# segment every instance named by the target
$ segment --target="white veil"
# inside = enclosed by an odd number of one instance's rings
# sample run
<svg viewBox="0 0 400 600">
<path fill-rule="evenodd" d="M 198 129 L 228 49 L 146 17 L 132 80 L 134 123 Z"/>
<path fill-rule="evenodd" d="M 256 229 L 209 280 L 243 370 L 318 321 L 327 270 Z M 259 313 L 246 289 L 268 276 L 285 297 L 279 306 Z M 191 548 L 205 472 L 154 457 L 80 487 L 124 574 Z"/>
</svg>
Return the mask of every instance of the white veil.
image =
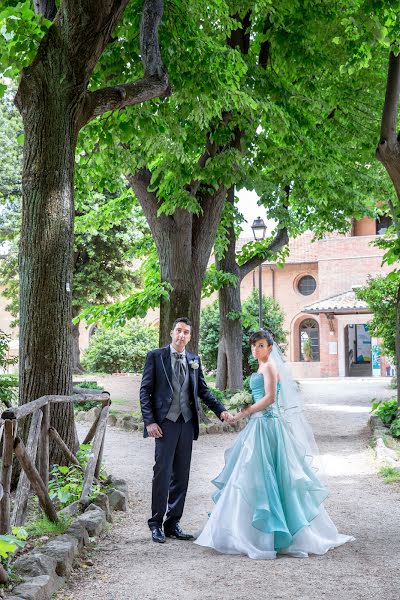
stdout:
<svg viewBox="0 0 400 600">
<path fill-rule="evenodd" d="M 295 438 L 303 447 L 305 451 L 305 455 L 314 471 L 318 471 L 318 478 L 323 479 L 323 471 L 318 447 L 311 427 L 306 418 L 304 411 L 304 404 L 299 391 L 297 384 L 292 377 L 288 368 L 285 363 L 284 357 L 277 344 L 274 341 L 271 356 L 278 371 L 279 376 L 280 390 L 278 400 L 278 407 L 281 415 L 288 424 L 292 433 Z"/>
</svg>

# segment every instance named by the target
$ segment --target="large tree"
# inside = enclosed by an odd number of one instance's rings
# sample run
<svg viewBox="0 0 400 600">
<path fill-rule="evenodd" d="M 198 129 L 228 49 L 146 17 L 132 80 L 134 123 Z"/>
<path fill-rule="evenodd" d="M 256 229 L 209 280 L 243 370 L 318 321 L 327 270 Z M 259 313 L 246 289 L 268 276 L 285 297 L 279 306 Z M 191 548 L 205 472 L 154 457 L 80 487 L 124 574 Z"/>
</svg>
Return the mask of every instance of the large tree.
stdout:
<svg viewBox="0 0 400 600">
<path fill-rule="evenodd" d="M 117 72 L 107 78 L 115 84 L 93 90 L 93 74 L 100 57 L 110 45 L 124 55 L 129 66 L 129 50 L 125 50 L 123 30 L 119 32 L 120 37 L 112 37 L 116 26 L 121 22 L 127 32 L 133 24 L 122 20 L 130 0 L 62 0 L 58 7 L 54 0 L 33 1 L 36 19 L 26 2 L 5 2 L 11 7 L 6 15 L 6 34 L 12 39 L 20 34 L 21 20 L 32 26 L 32 31 L 39 40 L 38 46 L 27 52 L 13 42 L 6 48 L 2 63 L 9 59 L 8 67 L 19 58 L 29 63 L 22 70 L 15 102 L 22 116 L 24 127 L 24 157 L 22 179 L 23 196 L 20 253 L 20 402 L 24 403 L 45 394 L 70 394 L 72 382 L 71 323 L 72 311 L 72 278 L 75 156 L 78 134 L 85 125 L 102 114 L 170 93 L 158 43 L 158 32 L 163 10 L 163 0 L 145 0 L 141 13 L 140 40 L 144 75 L 136 81 L 119 85 Z M 76 446 L 72 406 L 65 404 L 54 407 L 52 418 L 53 423 L 70 447 Z M 43 32 L 39 24 L 42 17 L 47 19 Z M 24 53 L 29 55 L 30 62 L 19 56 Z M 51 460 L 58 459 L 54 453 Z"/>
</svg>

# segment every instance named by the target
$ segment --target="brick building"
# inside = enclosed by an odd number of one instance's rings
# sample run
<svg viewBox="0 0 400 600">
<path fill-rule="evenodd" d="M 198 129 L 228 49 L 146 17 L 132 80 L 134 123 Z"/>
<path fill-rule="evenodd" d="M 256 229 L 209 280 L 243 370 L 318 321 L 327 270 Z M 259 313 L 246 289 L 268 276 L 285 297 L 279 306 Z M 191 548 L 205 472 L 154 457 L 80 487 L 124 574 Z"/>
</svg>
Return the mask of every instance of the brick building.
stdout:
<svg viewBox="0 0 400 600">
<path fill-rule="evenodd" d="M 371 316 L 365 303 L 356 299 L 354 289 L 365 284 L 368 277 L 389 272 L 391 267 L 381 265 L 383 251 L 371 244 L 388 226 L 387 217 L 377 221 L 366 218 L 354 222 L 351 232 L 345 235 L 329 234 L 324 239 L 313 242 L 311 232 L 290 241 L 290 253 L 283 268 L 279 268 L 273 263 L 263 263 L 262 268 L 262 292 L 277 299 L 285 314 L 285 328 L 288 332 L 287 357 L 295 377 L 370 376 L 378 376 L 392 373 L 391 366 L 380 353 L 379 340 L 370 337 L 367 326 Z M 246 297 L 253 287 L 258 287 L 258 275 L 253 271 L 242 281 L 242 298 Z M 305 346 L 311 342 L 311 352 L 305 353 Z"/>
</svg>

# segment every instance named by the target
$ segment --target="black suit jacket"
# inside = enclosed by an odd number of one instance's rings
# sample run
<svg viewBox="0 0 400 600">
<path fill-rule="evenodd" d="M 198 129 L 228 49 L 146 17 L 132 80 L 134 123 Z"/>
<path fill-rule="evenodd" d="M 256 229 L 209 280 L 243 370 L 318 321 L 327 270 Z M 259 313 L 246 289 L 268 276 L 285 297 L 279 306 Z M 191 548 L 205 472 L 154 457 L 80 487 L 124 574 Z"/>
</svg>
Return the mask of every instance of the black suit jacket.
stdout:
<svg viewBox="0 0 400 600">
<path fill-rule="evenodd" d="M 171 405 L 173 396 L 170 345 L 166 347 L 153 350 L 148 353 L 143 373 L 140 391 L 140 402 L 144 425 L 144 437 L 148 437 L 146 426 L 156 422 L 159 426 L 167 415 Z M 193 415 L 194 439 L 198 439 L 199 431 L 199 398 L 219 417 L 226 409 L 213 395 L 205 382 L 199 356 L 186 350 L 187 367 L 189 372 L 190 384 L 190 403 Z M 194 370 L 189 363 L 194 360 L 200 367 Z"/>
</svg>

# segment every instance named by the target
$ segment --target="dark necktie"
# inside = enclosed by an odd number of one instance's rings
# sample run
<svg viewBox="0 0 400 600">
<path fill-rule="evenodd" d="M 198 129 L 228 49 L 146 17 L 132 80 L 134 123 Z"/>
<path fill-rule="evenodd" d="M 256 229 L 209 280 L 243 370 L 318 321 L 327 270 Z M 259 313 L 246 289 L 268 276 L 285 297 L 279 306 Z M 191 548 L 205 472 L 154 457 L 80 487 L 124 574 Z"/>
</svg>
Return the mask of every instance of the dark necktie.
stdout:
<svg viewBox="0 0 400 600">
<path fill-rule="evenodd" d="M 182 387 L 183 384 L 185 379 L 185 368 L 183 363 L 184 355 L 180 353 L 175 352 L 173 353 L 175 360 L 175 362 L 174 371 L 180 386 Z"/>
</svg>

